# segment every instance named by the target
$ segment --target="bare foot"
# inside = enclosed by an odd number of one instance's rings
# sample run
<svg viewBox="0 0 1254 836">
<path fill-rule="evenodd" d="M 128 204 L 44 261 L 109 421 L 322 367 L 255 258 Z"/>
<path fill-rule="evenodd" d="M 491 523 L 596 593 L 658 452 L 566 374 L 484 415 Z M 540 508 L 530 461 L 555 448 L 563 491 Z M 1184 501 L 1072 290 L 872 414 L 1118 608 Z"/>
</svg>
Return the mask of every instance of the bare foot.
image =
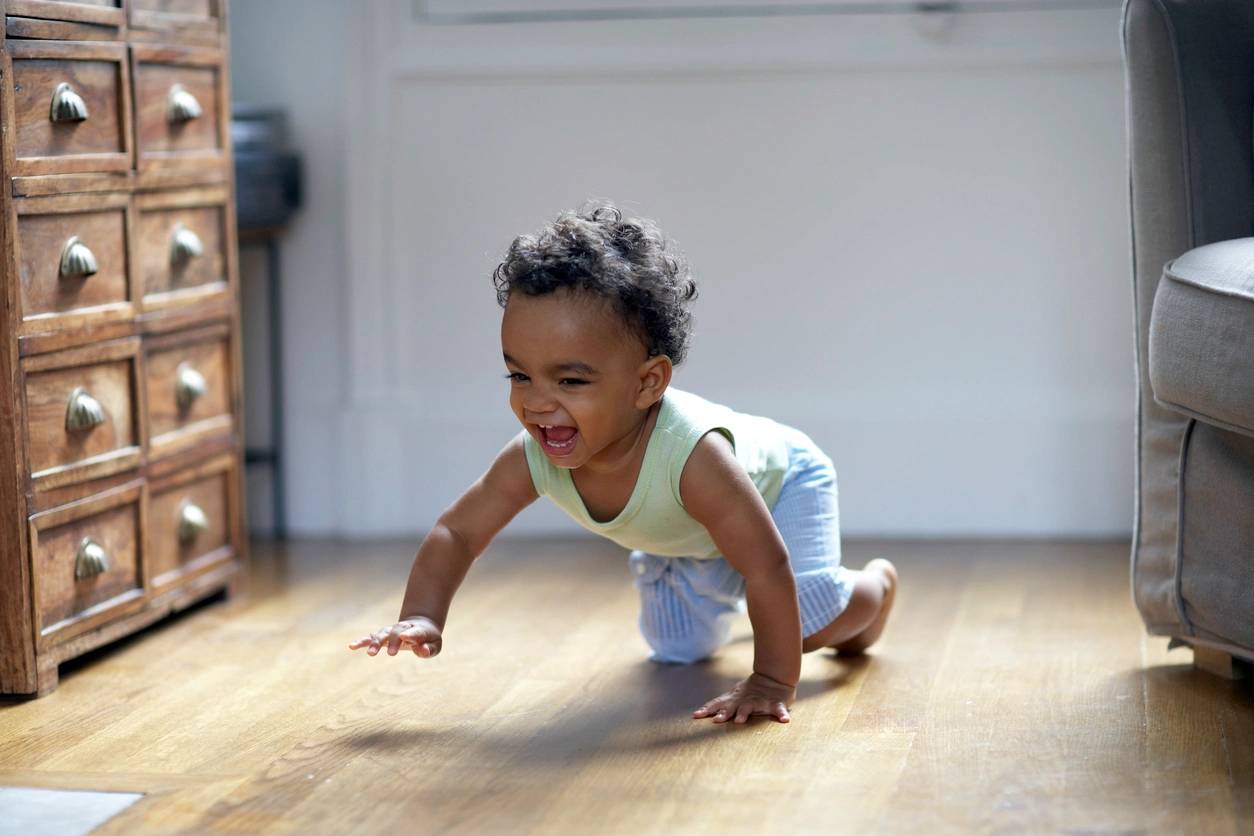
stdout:
<svg viewBox="0 0 1254 836">
<path fill-rule="evenodd" d="M 879 613 L 871 623 L 860 633 L 853 637 L 833 646 L 838 655 L 854 655 L 862 653 L 878 639 L 885 625 L 893 604 L 897 585 L 897 572 L 894 565 L 886 559 L 878 558 L 868 562 L 862 571 L 878 573 L 884 586 L 884 595 Z"/>
</svg>

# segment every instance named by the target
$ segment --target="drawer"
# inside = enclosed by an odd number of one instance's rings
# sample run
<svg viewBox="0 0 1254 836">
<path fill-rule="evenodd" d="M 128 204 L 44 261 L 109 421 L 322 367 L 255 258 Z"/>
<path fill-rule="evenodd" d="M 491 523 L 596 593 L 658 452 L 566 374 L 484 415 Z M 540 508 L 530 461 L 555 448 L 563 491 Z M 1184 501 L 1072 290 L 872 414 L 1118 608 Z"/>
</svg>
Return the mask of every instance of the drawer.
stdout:
<svg viewBox="0 0 1254 836">
<path fill-rule="evenodd" d="M 24 359 L 22 366 L 24 370 L 29 463 L 33 485 L 38 490 L 59 487 L 107 475 L 138 466 L 142 445 L 137 364 L 139 359 L 140 339 L 132 337 Z"/>
<path fill-rule="evenodd" d="M 223 324 L 189 331 L 182 331 L 147 339 L 145 345 L 146 403 L 150 458 L 156 458 L 186 449 L 214 436 L 228 435 L 234 431 L 234 378 L 230 327 Z"/>
<path fill-rule="evenodd" d="M 61 642 L 143 605 L 142 545 L 143 483 L 138 480 L 87 499 L 29 517 L 31 551 L 40 640 L 44 645 Z"/>
<path fill-rule="evenodd" d="M 78 22 L 115 25 L 121 23 L 125 16 L 120 0 L 7 0 L 6 13 L 11 16 L 16 16 L 73 21 Z"/>
<path fill-rule="evenodd" d="M 126 13 L 119 0 L 7 0 L 5 6 L 7 34 L 9 38 L 40 38 L 74 40 L 117 39 L 126 20 Z"/>
<path fill-rule="evenodd" d="M 147 31 L 159 36 L 172 32 L 179 34 L 181 40 L 213 41 L 223 34 L 223 0 L 129 0 L 130 26 L 142 37 Z"/>
<path fill-rule="evenodd" d="M 130 278 L 131 202 L 126 192 L 14 199 L 17 217 L 16 240 L 21 320 L 19 335 L 23 338 L 52 332 L 89 329 L 98 334 L 105 324 L 130 322 L 136 311 Z"/>
<path fill-rule="evenodd" d="M 207 463 L 151 484 L 146 543 L 149 574 L 153 591 L 159 591 L 206 571 L 234 557 L 233 548 L 237 501 L 237 474 L 233 456 L 221 456 Z"/>
<path fill-rule="evenodd" d="M 11 73 L 15 154 L 14 175 L 128 171 L 131 165 L 130 84 L 125 44 L 13 40 L 6 43 L 13 62 Z"/>
<path fill-rule="evenodd" d="M 227 154 L 225 78 L 222 52 L 215 50 L 134 45 L 131 49 L 135 84 L 136 170 L 143 176 L 192 171 L 208 180 L 225 180 Z"/>
<path fill-rule="evenodd" d="M 138 283 L 142 290 L 144 310 L 150 310 L 197 304 L 215 296 L 226 301 L 230 296 L 228 261 L 228 191 L 225 186 L 190 190 L 144 193 L 136 194 Z"/>
</svg>

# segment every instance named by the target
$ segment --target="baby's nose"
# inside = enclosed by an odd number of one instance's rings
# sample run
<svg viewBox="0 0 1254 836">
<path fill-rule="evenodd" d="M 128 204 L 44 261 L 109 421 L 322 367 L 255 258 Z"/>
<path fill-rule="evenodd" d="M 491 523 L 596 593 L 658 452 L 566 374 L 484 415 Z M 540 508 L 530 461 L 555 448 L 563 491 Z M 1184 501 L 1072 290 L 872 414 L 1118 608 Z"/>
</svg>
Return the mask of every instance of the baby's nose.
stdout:
<svg viewBox="0 0 1254 836">
<path fill-rule="evenodd" d="M 523 401 L 524 414 L 530 416 L 532 421 L 536 423 L 546 423 L 548 419 L 552 418 L 556 411 L 556 405 L 550 401 L 533 397 Z"/>
</svg>

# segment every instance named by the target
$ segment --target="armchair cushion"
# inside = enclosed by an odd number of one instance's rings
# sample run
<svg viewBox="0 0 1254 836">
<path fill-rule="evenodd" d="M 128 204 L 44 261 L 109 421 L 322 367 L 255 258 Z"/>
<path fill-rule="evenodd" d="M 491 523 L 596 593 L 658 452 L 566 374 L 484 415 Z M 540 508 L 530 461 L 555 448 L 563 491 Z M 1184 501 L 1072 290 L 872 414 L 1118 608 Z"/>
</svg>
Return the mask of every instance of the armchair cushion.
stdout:
<svg viewBox="0 0 1254 836">
<path fill-rule="evenodd" d="M 1194 248 L 1167 264 L 1154 298 L 1149 334 L 1149 376 L 1154 398 L 1159 404 L 1218 427 L 1254 436 L 1254 238 L 1239 238 Z"/>
</svg>

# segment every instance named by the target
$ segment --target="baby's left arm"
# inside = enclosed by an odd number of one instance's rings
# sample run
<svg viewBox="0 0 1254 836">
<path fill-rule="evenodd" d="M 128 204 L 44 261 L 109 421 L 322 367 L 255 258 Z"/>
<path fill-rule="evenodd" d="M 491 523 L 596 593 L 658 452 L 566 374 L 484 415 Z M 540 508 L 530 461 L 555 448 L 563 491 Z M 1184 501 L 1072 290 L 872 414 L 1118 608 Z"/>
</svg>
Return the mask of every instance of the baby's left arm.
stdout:
<svg viewBox="0 0 1254 836">
<path fill-rule="evenodd" d="M 745 578 L 748 610 L 754 633 L 754 674 L 727 692 L 694 712 L 695 717 L 713 715 L 715 722 L 744 722 L 752 714 L 768 714 L 786 722 L 801 668 L 802 640 L 798 598 L 787 549 L 759 492 L 738 460 L 727 437 L 713 430 L 699 441 L 681 473 L 680 492 L 686 511 L 705 526 L 725 559 Z"/>
</svg>

